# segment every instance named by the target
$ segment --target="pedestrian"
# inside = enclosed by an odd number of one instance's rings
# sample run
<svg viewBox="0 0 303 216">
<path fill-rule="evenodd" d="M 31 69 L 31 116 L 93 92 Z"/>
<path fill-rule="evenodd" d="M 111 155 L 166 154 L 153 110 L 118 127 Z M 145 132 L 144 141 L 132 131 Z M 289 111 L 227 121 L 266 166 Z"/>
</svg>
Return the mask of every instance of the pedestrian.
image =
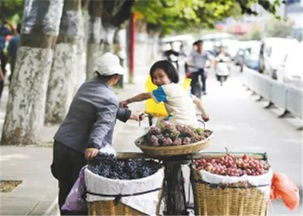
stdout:
<svg viewBox="0 0 303 216">
<path fill-rule="evenodd" d="M 5 80 L 4 79 L 4 77 L 5 79 L 1 66 L 0 69 L 0 82 Z M 1 58 L 0 60 L 0 66 L 1 64 Z M 1 96 L 0 98 L 1 100 Z"/>
<path fill-rule="evenodd" d="M 186 59 L 186 61 L 184 65 L 186 78 L 191 78 L 191 69 L 190 71 L 188 60 L 189 62 L 189 57 Z M 192 44 L 192 48 L 189 54 L 189 56 L 194 55 L 193 54 L 195 51 L 196 53 L 197 45 L 197 41 Z"/>
<path fill-rule="evenodd" d="M 10 41 L 8 47 L 8 56 L 11 68 L 11 73 L 9 77 L 9 80 L 10 82 L 15 68 L 16 59 L 17 55 L 17 51 L 19 44 L 20 38 L 21 24 L 18 24 L 16 30 L 14 31 L 14 35 Z"/>
<path fill-rule="evenodd" d="M 98 153 L 103 151 L 112 145 L 112 139 L 114 127 L 117 119 L 125 122 L 129 119 L 138 120 L 138 116 L 130 113 L 132 112 L 125 108 L 119 108 L 119 104 L 118 99 L 111 87 L 114 86 L 125 72 L 124 68 L 120 66 L 118 57 L 110 53 L 105 53 L 97 58 L 95 67 L 96 77 L 91 80 L 86 82 L 81 86 L 73 99 L 66 117 L 54 136 L 53 159 L 51 170 L 54 177 L 58 180 L 59 188 L 59 203 L 60 211 L 62 215 L 71 213 L 61 209 L 69 192 L 77 178 L 81 168 L 85 165 L 87 160 L 94 158 Z M 85 214 L 83 211 L 79 214 Z"/>
<path fill-rule="evenodd" d="M 142 93 L 121 102 L 121 105 L 125 107 L 130 103 L 142 101 L 147 99 L 152 98 L 156 103 L 163 102 L 169 115 L 165 120 L 169 120 L 175 123 L 183 124 L 188 125 L 195 127 L 199 127 L 196 115 L 196 110 L 194 105 L 196 104 L 198 108 L 201 113 L 201 118 L 206 121 L 210 118 L 208 115 L 202 104 L 201 100 L 193 95 L 190 95 L 181 85 L 177 84 L 179 81 L 179 77 L 177 72 L 175 68 L 169 61 L 165 60 L 155 62 L 150 69 L 150 75 L 153 83 L 159 87 L 155 91 Z"/>
<path fill-rule="evenodd" d="M 175 50 L 173 42 L 171 42 L 169 43 L 170 49 L 166 50 L 163 54 L 166 60 L 170 61 L 176 68 L 178 72 L 179 70 L 179 64 L 178 59 L 180 54 L 179 52 Z"/>
<path fill-rule="evenodd" d="M 0 26 L 0 56 L 1 68 L 3 76 L 3 79 L 0 79 L 0 100 L 1 98 L 4 86 L 4 79 L 6 72 L 7 57 L 6 52 L 6 37 L 13 34 L 13 27 L 10 23 L 5 20 L 4 20 Z"/>
<path fill-rule="evenodd" d="M 191 85 L 191 93 L 195 95 L 200 98 L 201 97 L 201 93 L 205 95 L 207 93 L 206 89 L 207 72 L 206 70 L 207 62 L 211 60 L 212 59 L 211 55 L 207 52 L 203 51 L 203 42 L 202 40 L 198 40 L 192 45 L 197 49 L 193 51 L 189 56 L 188 62 L 187 62 L 191 75 L 191 80 L 192 78 Z M 202 84 L 202 90 L 199 82 L 199 77 L 200 77 Z"/>
</svg>

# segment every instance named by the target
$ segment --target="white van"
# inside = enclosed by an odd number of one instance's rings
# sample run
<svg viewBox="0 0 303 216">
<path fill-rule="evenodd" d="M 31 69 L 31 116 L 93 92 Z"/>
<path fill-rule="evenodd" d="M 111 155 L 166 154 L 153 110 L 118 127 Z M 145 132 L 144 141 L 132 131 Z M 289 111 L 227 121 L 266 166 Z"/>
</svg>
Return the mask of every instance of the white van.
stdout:
<svg viewBox="0 0 303 216">
<path fill-rule="evenodd" d="M 277 70 L 277 74 L 278 80 L 282 80 L 285 84 L 286 83 L 290 84 L 299 88 L 303 88 L 303 63 L 302 59 L 303 55 L 303 42 L 299 42 L 297 46 L 293 47 L 289 52 L 285 58 L 284 64 L 280 66 Z"/>
<path fill-rule="evenodd" d="M 298 43 L 299 42 L 295 39 L 281 38 L 266 38 L 262 40 L 262 45 L 261 45 L 259 61 L 260 68 L 259 70 L 263 73 L 268 75 L 274 79 L 278 79 L 281 78 L 277 76 L 277 69 L 281 67 L 282 67 L 285 62 L 285 59 L 290 50 L 292 50 Z"/>
</svg>

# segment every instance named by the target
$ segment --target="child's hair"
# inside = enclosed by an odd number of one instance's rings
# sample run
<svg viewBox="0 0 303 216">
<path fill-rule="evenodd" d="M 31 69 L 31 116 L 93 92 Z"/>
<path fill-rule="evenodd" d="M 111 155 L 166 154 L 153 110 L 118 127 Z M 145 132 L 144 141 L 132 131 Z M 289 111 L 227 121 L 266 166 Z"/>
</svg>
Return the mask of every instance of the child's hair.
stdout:
<svg viewBox="0 0 303 216">
<path fill-rule="evenodd" d="M 149 73 L 150 73 L 151 78 L 153 78 L 153 75 L 156 70 L 156 69 L 160 69 L 164 70 L 170 80 L 174 83 L 178 83 L 179 81 L 179 77 L 177 72 L 175 68 L 172 63 L 167 60 L 161 60 L 156 62 L 152 65 L 152 66 Z"/>
</svg>

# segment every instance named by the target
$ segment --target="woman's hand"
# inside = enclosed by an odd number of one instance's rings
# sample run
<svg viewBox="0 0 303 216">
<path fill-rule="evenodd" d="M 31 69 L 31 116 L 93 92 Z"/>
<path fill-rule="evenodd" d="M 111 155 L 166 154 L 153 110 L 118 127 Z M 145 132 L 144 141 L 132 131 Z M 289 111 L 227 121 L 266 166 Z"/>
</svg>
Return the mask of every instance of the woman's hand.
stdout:
<svg viewBox="0 0 303 216">
<path fill-rule="evenodd" d="M 86 160 L 90 160 L 97 156 L 99 152 L 99 150 L 95 148 L 87 148 L 84 153 L 84 156 Z"/>
<path fill-rule="evenodd" d="M 209 119 L 209 115 L 207 114 L 201 114 L 201 117 L 206 123 Z"/>
<path fill-rule="evenodd" d="M 129 119 L 137 121 L 142 121 L 146 116 L 147 118 L 147 114 L 143 112 L 136 112 L 135 114 L 131 114 L 130 118 Z"/>
<path fill-rule="evenodd" d="M 128 108 L 127 104 L 128 106 L 128 102 L 129 101 L 125 100 L 123 101 L 122 101 L 119 103 L 119 107 L 122 108 Z"/>
</svg>

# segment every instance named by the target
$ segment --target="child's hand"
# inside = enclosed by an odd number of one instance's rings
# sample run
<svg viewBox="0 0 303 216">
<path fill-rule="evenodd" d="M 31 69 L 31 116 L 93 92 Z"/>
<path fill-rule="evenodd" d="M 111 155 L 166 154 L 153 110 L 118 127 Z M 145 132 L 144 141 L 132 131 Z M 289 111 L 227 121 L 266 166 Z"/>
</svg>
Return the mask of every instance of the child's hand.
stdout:
<svg viewBox="0 0 303 216">
<path fill-rule="evenodd" d="M 148 116 L 145 112 L 140 112 L 138 118 L 139 116 L 139 121 L 141 121 Z"/>
<path fill-rule="evenodd" d="M 121 101 L 119 104 L 119 107 L 122 108 L 128 108 L 127 104 L 128 106 L 128 104 L 127 100 L 123 100 L 125 101 Z"/>
<path fill-rule="evenodd" d="M 148 115 L 143 112 L 136 112 L 135 114 L 131 114 L 130 118 L 129 119 L 137 121 L 141 121 L 146 117 L 148 117 L 146 116 Z"/>
<path fill-rule="evenodd" d="M 201 118 L 206 122 L 210 119 L 209 118 L 208 114 L 201 114 Z"/>
<path fill-rule="evenodd" d="M 87 148 L 84 153 L 84 156 L 86 160 L 90 160 L 97 156 L 99 152 L 100 151 L 96 148 Z"/>
</svg>

